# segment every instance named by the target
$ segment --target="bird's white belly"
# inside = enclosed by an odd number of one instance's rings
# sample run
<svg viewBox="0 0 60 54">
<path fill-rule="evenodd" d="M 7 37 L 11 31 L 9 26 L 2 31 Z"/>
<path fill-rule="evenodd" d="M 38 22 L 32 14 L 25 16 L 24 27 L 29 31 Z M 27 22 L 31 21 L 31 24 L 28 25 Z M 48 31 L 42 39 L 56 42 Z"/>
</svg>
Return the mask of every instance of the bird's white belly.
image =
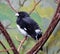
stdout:
<svg viewBox="0 0 60 54">
<path fill-rule="evenodd" d="M 18 28 L 22 35 L 27 36 L 28 36 L 27 32 L 23 29 L 19 27 L 21 26 L 17 25 Z"/>
</svg>

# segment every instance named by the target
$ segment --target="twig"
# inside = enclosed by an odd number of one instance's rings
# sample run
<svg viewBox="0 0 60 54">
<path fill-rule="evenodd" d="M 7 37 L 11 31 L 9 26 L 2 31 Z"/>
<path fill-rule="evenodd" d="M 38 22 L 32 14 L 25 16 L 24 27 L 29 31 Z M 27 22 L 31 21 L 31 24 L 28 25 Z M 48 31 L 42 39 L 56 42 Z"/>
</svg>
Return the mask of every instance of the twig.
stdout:
<svg viewBox="0 0 60 54">
<path fill-rule="evenodd" d="M 19 11 L 15 10 L 13 6 L 11 5 L 10 0 L 5 0 L 7 1 L 9 5 L 12 9 L 13 10 L 16 12 L 17 12 Z"/>
<path fill-rule="evenodd" d="M 20 43 L 17 50 L 19 53 L 20 49 L 27 38 L 27 36 L 24 37 L 24 38 Z"/>
<path fill-rule="evenodd" d="M 59 2 L 56 12 L 48 28 L 46 32 L 45 31 L 45 35 L 44 33 L 43 35 L 39 40 L 29 52 L 26 53 L 29 54 L 33 54 L 33 53 L 37 54 L 37 53 L 39 50 L 45 43 L 50 36 L 51 34 L 54 30 L 56 26 L 60 20 L 60 2 Z M 57 15 L 57 13 L 58 13 L 58 14 Z"/>
<path fill-rule="evenodd" d="M 23 6 L 24 4 L 27 0 L 24 0 L 23 2 Z"/>
<path fill-rule="evenodd" d="M 33 9 L 28 13 L 30 14 L 34 11 L 36 7 L 41 1 L 42 0 L 39 0 L 36 4 L 35 0 L 34 1 L 34 5 Z"/>
<path fill-rule="evenodd" d="M 0 44 L 4 47 L 3 48 L 6 50 L 6 48 L 2 42 L 0 40 Z M 10 52 L 6 51 L 7 52 L 7 54 L 9 54 L 9 53 Z M 0 52 L 1 52 L 1 51 L 0 50 Z"/>
<path fill-rule="evenodd" d="M 21 5 L 21 1 L 19 0 L 19 5 L 22 7 L 27 0 L 24 0 L 22 4 Z"/>
<path fill-rule="evenodd" d="M 9 48 L 11 49 L 0 50 L 0 52 L 6 52 L 12 50 L 14 48 Z M 8 54 L 9 54 L 9 53 L 8 52 Z"/>
</svg>

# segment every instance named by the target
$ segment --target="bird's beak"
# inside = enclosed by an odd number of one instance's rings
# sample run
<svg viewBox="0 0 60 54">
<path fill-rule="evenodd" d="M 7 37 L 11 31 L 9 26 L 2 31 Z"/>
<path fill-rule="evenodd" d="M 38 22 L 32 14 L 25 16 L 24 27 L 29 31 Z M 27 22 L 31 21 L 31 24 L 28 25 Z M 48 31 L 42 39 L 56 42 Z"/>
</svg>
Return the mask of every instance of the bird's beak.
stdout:
<svg viewBox="0 0 60 54">
<path fill-rule="evenodd" d="M 15 16 L 19 16 L 18 12 L 17 14 L 16 12 Z"/>
</svg>

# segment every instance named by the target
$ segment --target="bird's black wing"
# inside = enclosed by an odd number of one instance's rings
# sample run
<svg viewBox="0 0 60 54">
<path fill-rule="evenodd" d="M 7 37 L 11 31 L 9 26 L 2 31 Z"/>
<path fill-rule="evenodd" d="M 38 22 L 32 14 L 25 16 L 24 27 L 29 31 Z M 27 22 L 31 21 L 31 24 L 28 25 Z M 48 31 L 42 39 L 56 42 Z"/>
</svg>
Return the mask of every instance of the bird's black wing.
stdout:
<svg viewBox="0 0 60 54">
<path fill-rule="evenodd" d="M 38 25 L 34 20 L 29 17 L 27 17 L 22 20 L 35 30 L 36 29 L 40 29 Z"/>
<path fill-rule="evenodd" d="M 36 35 L 35 29 L 36 31 L 36 29 L 40 29 L 38 25 L 34 20 L 29 17 L 25 18 L 22 20 L 24 21 L 25 27 L 27 30 L 26 31 L 29 35 L 35 39 L 37 38 L 35 37 Z"/>
</svg>

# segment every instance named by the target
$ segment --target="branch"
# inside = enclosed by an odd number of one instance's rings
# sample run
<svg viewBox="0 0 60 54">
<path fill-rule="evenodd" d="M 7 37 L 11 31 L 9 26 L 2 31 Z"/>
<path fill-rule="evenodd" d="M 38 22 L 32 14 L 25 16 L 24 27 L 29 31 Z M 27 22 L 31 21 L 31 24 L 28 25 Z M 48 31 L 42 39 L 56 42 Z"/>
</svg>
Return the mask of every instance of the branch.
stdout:
<svg viewBox="0 0 60 54">
<path fill-rule="evenodd" d="M 39 40 L 29 52 L 26 53 L 29 54 L 34 54 L 32 53 L 38 54 L 36 53 L 40 50 L 38 49 L 41 49 L 47 40 L 50 36 L 51 34 L 54 30 L 56 26 L 60 20 L 60 2 L 59 2 L 56 12 L 48 28 L 46 32 L 45 31 L 45 35 L 44 33 L 43 35 Z"/>
<path fill-rule="evenodd" d="M 13 51 L 14 54 L 19 54 L 19 53 L 16 48 L 11 38 L 10 37 L 10 36 L 7 32 L 3 25 L 1 23 L 0 21 L 0 29 L 6 39 L 12 49 L 13 46 L 12 52 Z"/>
<path fill-rule="evenodd" d="M 20 49 L 27 38 L 27 36 L 24 37 L 24 38 L 20 43 L 17 50 L 18 50 L 19 53 Z"/>
<path fill-rule="evenodd" d="M 19 5 L 22 6 L 24 6 L 20 3 L 22 2 L 19 0 Z"/>
<path fill-rule="evenodd" d="M 12 50 L 14 48 L 9 48 L 11 49 L 0 50 L 0 52 L 6 52 Z M 9 53 L 8 52 L 8 54 L 9 54 Z"/>
<path fill-rule="evenodd" d="M 58 4 L 60 1 L 60 0 L 56 0 L 54 1 Z"/>
<path fill-rule="evenodd" d="M 0 44 L 4 47 L 3 48 L 6 50 L 6 48 L 2 42 L 0 40 Z M 7 54 L 9 54 L 9 53 L 10 52 L 6 51 L 7 52 Z M 1 51 L 0 50 L 0 52 L 1 52 Z"/>
<path fill-rule="evenodd" d="M 24 0 L 23 2 L 23 6 L 24 4 L 27 0 Z"/>
<path fill-rule="evenodd" d="M 21 5 L 21 1 L 19 0 L 19 5 L 22 7 L 27 0 L 24 0 L 22 4 Z"/>
<path fill-rule="evenodd" d="M 36 7 L 41 1 L 42 0 L 39 0 L 36 4 L 35 0 L 34 1 L 34 5 L 33 9 L 28 13 L 30 14 L 34 11 Z"/>
<path fill-rule="evenodd" d="M 14 9 L 15 12 L 19 12 L 17 10 L 16 11 L 12 5 L 11 6 L 10 0 L 6 0 L 13 11 Z"/>
<path fill-rule="evenodd" d="M 1 35 L 1 30 L 0 33 Z"/>
</svg>

